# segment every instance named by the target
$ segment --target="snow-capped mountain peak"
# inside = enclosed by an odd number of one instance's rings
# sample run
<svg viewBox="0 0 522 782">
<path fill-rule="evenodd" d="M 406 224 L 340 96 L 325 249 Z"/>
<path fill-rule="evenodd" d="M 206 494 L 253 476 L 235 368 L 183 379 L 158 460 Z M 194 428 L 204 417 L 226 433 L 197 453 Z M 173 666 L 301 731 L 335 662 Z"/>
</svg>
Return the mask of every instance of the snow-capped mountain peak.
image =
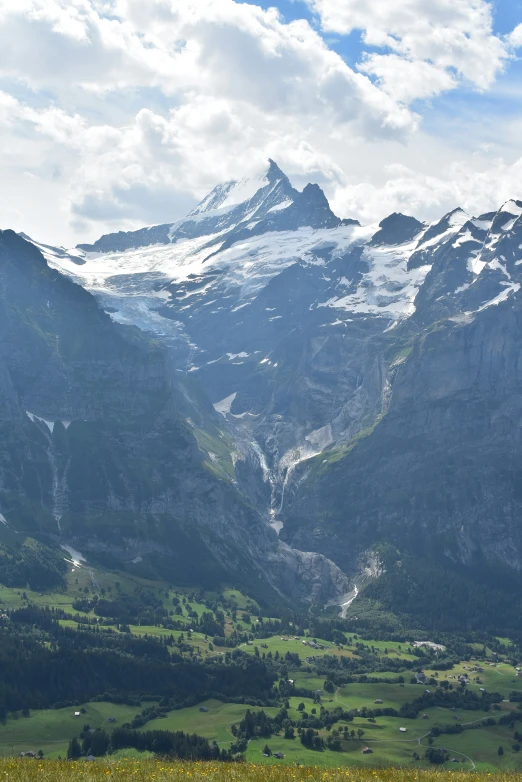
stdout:
<svg viewBox="0 0 522 782">
<path fill-rule="evenodd" d="M 242 204 L 251 202 L 261 190 L 264 196 L 273 191 L 274 187 L 282 182 L 290 190 L 291 186 L 289 180 L 273 160 L 269 160 L 269 167 L 263 174 L 256 177 L 247 178 L 240 180 L 234 180 L 216 186 L 189 214 L 187 219 L 195 216 L 212 213 L 218 210 L 230 210 Z"/>
</svg>

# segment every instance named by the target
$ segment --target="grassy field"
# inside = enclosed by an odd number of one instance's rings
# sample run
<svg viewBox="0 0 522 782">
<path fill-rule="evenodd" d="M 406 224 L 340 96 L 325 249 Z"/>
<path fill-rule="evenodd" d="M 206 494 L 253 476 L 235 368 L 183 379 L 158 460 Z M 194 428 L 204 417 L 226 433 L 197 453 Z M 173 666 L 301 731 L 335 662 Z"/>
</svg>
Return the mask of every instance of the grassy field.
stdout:
<svg viewBox="0 0 522 782">
<path fill-rule="evenodd" d="M 429 687 L 410 683 L 415 671 L 422 667 L 427 676 L 459 688 L 458 675 L 469 675 L 467 689 L 480 695 L 481 690 L 499 693 L 504 701 L 487 712 L 428 708 L 415 719 L 385 716 L 370 719 L 359 713 L 350 724 L 338 723 L 333 728 L 354 730 L 356 737 L 342 736 L 342 751 L 314 751 L 303 746 L 297 735 L 294 741 L 275 734 L 269 739 L 251 739 L 246 752 L 247 766 L 195 766 L 169 766 L 164 773 L 190 779 L 190 773 L 222 780 L 237 774 L 253 780 L 270 779 L 322 778 L 318 769 L 328 769 L 328 778 L 350 779 L 356 768 L 355 782 L 363 782 L 368 768 L 404 767 L 430 776 L 433 768 L 423 754 L 429 746 L 431 728 L 459 724 L 466 728 L 465 732 L 432 737 L 431 746 L 445 750 L 458 762 L 445 764 L 450 771 L 522 771 L 522 751 L 514 734 L 522 729 L 522 721 L 509 728 L 505 725 L 479 726 L 482 719 L 501 716 L 517 709 L 517 704 L 508 701 L 511 692 L 522 692 L 522 680 L 513 664 L 504 662 L 507 650 L 498 655 L 476 643 L 473 647 L 474 657 L 446 671 L 435 671 L 413 654 L 410 642 L 374 641 L 346 633 L 347 642 L 341 645 L 305 635 L 296 638 L 292 632 L 261 638 L 253 638 L 261 608 L 240 591 L 225 587 L 219 592 L 201 592 L 147 580 L 131 574 L 107 571 L 87 563 L 76 564 L 70 561 L 65 591 L 42 593 L 0 587 L 0 611 L 8 611 L 30 604 L 62 610 L 67 618 L 58 620 L 62 626 L 77 629 L 76 615 L 88 617 L 117 634 L 124 631 L 121 624 L 73 609 L 72 602 L 99 594 L 110 600 L 122 595 L 165 607 L 167 614 L 159 610 L 156 626 L 153 612 L 129 614 L 138 624 L 127 623 L 132 635 L 166 639 L 170 649 L 178 655 L 180 648 L 186 659 L 219 657 L 232 649 L 222 647 L 201 632 L 190 632 L 203 612 L 219 611 L 225 634 L 241 633 L 239 649 L 246 654 L 283 658 L 288 651 L 300 657 L 301 665 L 292 657 L 285 665 L 284 676 L 295 681 L 295 687 L 321 691 L 321 704 L 301 696 L 289 696 L 288 717 L 296 723 L 301 716 L 298 707 L 302 702 L 308 715 L 340 707 L 346 710 L 385 708 L 397 709 L 419 697 Z M 51 760 L 66 756 L 68 742 L 88 724 L 92 728 L 103 728 L 108 731 L 130 721 L 151 703 L 129 706 L 98 702 L 62 709 L 32 710 L 29 717 L 11 713 L 0 727 L 0 757 L 15 757 L 22 752 L 43 750 L 45 762 L 39 778 L 44 779 Z M 233 740 L 231 727 L 243 719 L 248 706 L 209 700 L 189 708 L 174 710 L 146 723 L 140 730 L 168 730 L 195 733 L 228 749 Z M 160 764 L 146 763 L 146 754 L 140 755 L 134 750 L 124 750 L 94 765 L 84 762 L 53 767 L 84 775 L 132 774 L 135 779 L 148 772 L 148 779 L 159 779 Z M 397 680 L 397 671 L 367 673 L 374 681 L 356 681 L 327 692 L 322 689 L 326 680 L 324 655 L 349 658 L 353 666 L 398 667 L 405 682 L 392 684 L 383 679 Z M 15 780 L 21 769 L 39 768 L 39 761 L 29 761 L 21 768 L 15 763 L 6 778 Z M 272 751 L 284 754 L 283 760 L 262 755 L 266 742 Z M 267 714 L 274 717 L 280 706 L 264 708 Z M 295 776 L 295 764 L 308 768 Z M 318 733 L 326 742 L 329 734 L 325 728 Z M 379 771 L 378 779 L 388 779 L 388 772 Z M 85 713 L 75 718 L 74 711 L 84 707 Z M 507 649 L 510 639 L 498 639 Z M 371 754 L 362 754 L 363 747 L 371 747 Z M 143 697 L 151 698 L 160 694 L 149 693 Z M 320 648 L 308 645 L 315 640 Z M 133 759 L 141 762 L 132 768 Z M 470 671 L 478 665 L 482 670 Z"/>
<path fill-rule="evenodd" d="M 36 710 L 31 712 L 29 717 L 9 718 L 5 725 L 0 725 L 0 756 L 13 756 L 22 752 L 43 750 L 45 757 L 65 757 L 69 740 L 79 733 L 85 724 L 89 724 L 91 728 L 103 728 L 108 731 L 115 727 L 127 722 L 150 704 L 144 703 L 139 707 L 134 707 L 102 702 L 98 702 L 60 709 Z M 78 717 L 74 717 L 74 712 L 84 708 L 86 711 Z M 107 721 L 113 717 L 117 721 L 113 724 Z"/>
<path fill-rule="evenodd" d="M 115 759 L 91 763 L 79 761 L 75 763 L 60 761 L 16 760 L 0 760 L 0 776 L 12 782 L 67 782 L 76 778 L 90 782 L 101 782 L 109 778 L 137 782 L 191 782 L 195 780 L 207 780 L 211 782 L 294 782 L 301 779 L 310 782 L 396 782 L 409 782 L 418 778 L 416 773 L 409 770 L 355 766 L 351 768 L 341 767 L 332 767 L 327 770 L 320 766 L 304 768 L 247 763 L 243 764 L 195 763 L 184 761 L 171 762 L 150 760 Z M 488 775 L 470 773 L 466 775 L 467 782 L 481 782 L 486 779 L 490 782 L 522 782 L 522 775 L 506 771 Z M 443 770 L 429 770 L 422 773 L 423 782 L 447 782 L 454 778 L 454 772 Z"/>
<path fill-rule="evenodd" d="M 234 740 L 229 728 L 235 723 L 239 723 L 244 716 L 247 707 L 239 704 L 229 704 L 214 700 L 208 700 L 197 706 L 170 712 L 166 718 L 154 722 L 152 726 L 156 729 L 176 731 L 182 730 L 187 733 L 195 733 L 218 743 L 228 745 Z M 272 717 L 277 713 L 278 708 L 265 708 L 264 711 Z M 143 730 L 150 729 L 153 723 L 149 723 Z M 199 708 L 207 708 L 209 712 L 201 712 Z"/>
</svg>

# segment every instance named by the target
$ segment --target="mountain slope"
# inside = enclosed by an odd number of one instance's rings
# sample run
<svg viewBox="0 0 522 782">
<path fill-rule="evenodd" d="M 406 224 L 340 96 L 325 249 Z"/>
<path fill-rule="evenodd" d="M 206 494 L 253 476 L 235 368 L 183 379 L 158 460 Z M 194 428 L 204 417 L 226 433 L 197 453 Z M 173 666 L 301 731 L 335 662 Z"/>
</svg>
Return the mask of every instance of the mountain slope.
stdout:
<svg viewBox="0 0 522 782">
<path fill-rule="evenodd" d="M 273 162 L 259 181 L 218 186 L 184 221 L 158 230 L 113 235 L 69 254 L 62 249 L 41 248 L 50 264 L 89 289 L 115 322 L 137 326 L 165 345 L 176 376 L 199 386 L 215 406 L 215 427 L 225 430 L 235 453 L 231 476 L 249 502 L 296 549 L 317 551 L 333 559 L 344 571 L 356 573 L 368 550 L 381 544 L 456 567 L 506 569 L 517 575 L 522 563 L 519 517 L 519 407 L 517 399 L 522 271 L 522 202 L 510 201 L 494 213 L 473 217 L 458 208 L 428 226 L 406 215 L 393 214 L 378 225 L 362 227 L 355 221 L 336 218 L 316 184 L 297 193 L 278 167 Z"/>
<path fill-rule="evenodd" d="M 85 553 L 146 575 L 158 573 L 178 583 L 215 584 L 221 580 L 246 581 L 258 592 L 303 600 L 323 600 L 347 587 L 342 573 L 318 555 L 295 552 L 286 547 L 238 491 L 232 479 L 234 454 L 226 437 L 215 424 L 218 417 L 211 406 L 175 377 L 166 351 L 137 330 L 120 327 L 101 311 L 91 295 L 48 266 L 37 248 L 11 231 L 0 233 L 0 316 L 4 325 L 0 342 L 0 425 L 3 433 L 0 455 L 0 508 L 5 526 L 19 535 L 19 541 L 35 535 L 45 542 L 72 545 Z"/>
</svg>

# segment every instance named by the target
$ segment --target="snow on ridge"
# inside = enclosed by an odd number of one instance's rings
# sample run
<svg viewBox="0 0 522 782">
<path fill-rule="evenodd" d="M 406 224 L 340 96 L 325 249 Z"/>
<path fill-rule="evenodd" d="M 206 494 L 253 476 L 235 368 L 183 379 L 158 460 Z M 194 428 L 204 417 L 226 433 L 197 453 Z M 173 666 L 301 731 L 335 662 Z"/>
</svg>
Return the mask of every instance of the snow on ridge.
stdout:
<svg viewBox="0 0 522 782">
<path fill-rule="evenodd" d="M 430 250 L 449 241 L 455 249 L 468 242 L 477 246 L 467 261 L 468 271 L 479 276 L 487 262 L 482 261 L 479 249 L 481 241 L 473 236 L 472 228 L 488 231 L 493 221 L 471 218 L 460 208 L 439 221 L 441 233 L 424 242 L 422 237 L 400 246 L 372 247 L 369 243 L 377 226 L 341 226 L 334 228 L 315 229 L 304 227 L 294 231 L 272 231 L 238 241 L 222 250 L 223 231 L 192 239 L 180 239 L 169 245 L 151 245 L 118 252 L 83 254 L 83 265 L 76 264 L 72 257 L 60 251 L 46 254 L 49 265 L 70 277 L 96 295 L 113 319 L 125 324 L 134 324 L 146 331 L 175 340 L 183 330 L 181 324 L 160 314 L 163 304 L 179 306 L 180 310 L 211 303 L 226 298 L 231 299 L 232 312 L 239 312 L 250 305 L 273 278 L 294 264 L 325 265 L 326 261 L 314 254 L 327 246 L 333 258 L 340 256 L 351 247 L 364 245 L 364 256 L 370 267 L 354 293 L 346 295 L 332 288 L 332 298 L 317 305 L 328 306 L 341 312 L 378 316 L 396 322 L 409 317 L 415 312 L 415 298 L 432 266 L 427 265 L 408 270 L 409 257 L 417 250 Z M 266 176 L 229 184 L 200 204 L 210 210 L 184 219 L 204 219 L 210 216 L 218 198 L 222 210 L 236 208 L 235 202 L 259 191 L 261 185 L 267 187 L 260 204 L 247 207 L 248 215 L 241 214 L 241 224 L 249 223 L 258 208 L 265 209 L 271 194 L 281 181 L 270 181 Z M 522 214 L 522 208 L 512 201 L 503 207 L 506 217 L 516 218 L 515 212 Z M 489 233 L 484 249 L 488 250 L 500 236 Z M 187 282 L 191 284 L 173 294 L 170 285 L 182 286 Z M 287 200 L 271 207 L 271 211 L 286 208 Z M 238 353 L 233 359 L 249 358 Z M 434 222 L 424 233 L 438 226 Z"/>
<path fill-rule="evenodd" d="M 271 186 L 269 193 L 280 183 L 281 179 L 271 182 L 265 173 L 257 177 L 245 178 L 241 180 L 234 180 L 216 187 L 191 211 L 187 217 L 177 221 L 176 226 L 195 220 L 199 221 L 230 212 L 240 205 L 247 204 L 261 190 Z M 290 200 L 287 205 L 291 204 Z"/>
<path fill-rule="evenodd" d="M 518 217 L 522 215 L 522 207 L 513 199 L 506 202 L 499 211 L 502 213 L 507 213 Z"/>
<path fill-rule="evenodd" d="M 328 245 L 334 258 L 354 246 L 367 244 L 373 235 L 375 226 L 364 227 L 349 225 L 326 229 L 301 228 L 296 231 L 272 231 L 240 241 L 208 258 L 208 244 L 221 235 L 182 239 L 170 245 L 153 245 L 104 254 L 87 254 L 83 265 L 79 266 L 66 258 L 49 258 L 50 265 L 73 278 L 98 297 L 104 306 L 117 311 L 110 316 L 121 323 L 137 325 L 145 331 L 175 338 L 180 325 L 157 312 L 168 296 L 167 285 L 201 280 L 201 286 L 180 293 L 179 303 L 185 298 L 189 307 L 195 299 L 212 298 L 213 286 L 219 285 L 221 299 L 227 293 L 234 293 L 234 311 L 249 305 L 274 277 L 293 264 L 314 264 L 315 252 Z M 365 253 L 370 260 L 371 270 L 365 277 L 366 288 L 361 286 L 355 295 L 330 300 L 327 305 L 354 312 L 363 312 L 395 318 L 407 317 L 414 312 L 413 300 L 430 267 L 407 271 L 407 261 L 417 245 L 414 241 L 398 247 L 366 248 Z M 138 284 L 135 275 L 143 275 Z"/>
<path fill-rule="evenodd" d="M 259 190 L 270 184 L 265 173 L 264 177 L 246 178 L 235 183 L 234 187 L 230 189 L 221 205 L 222 207 L 235 206 L 250 201 Z"/>
<path fill-rule="evenodd" d="M 451 227 L 457 227 L 461 228 L 470 220 L 470 216 L 462 208 L 458 208 L 448 216 L 448 222 Z"/>
<path fill-rule="evenodd" d="M 492 306 L 496 306 L 501 303 L 505 301 L 509 298 L 512 293 L 517 293 L 521 287 L 519 283 L 513 283 L 509 284 L 505 284 L 506 286 L 502 292 L 495 297 L 489 301 L 483 304 L 476 312 L 480 312 Z"/>
</svg>

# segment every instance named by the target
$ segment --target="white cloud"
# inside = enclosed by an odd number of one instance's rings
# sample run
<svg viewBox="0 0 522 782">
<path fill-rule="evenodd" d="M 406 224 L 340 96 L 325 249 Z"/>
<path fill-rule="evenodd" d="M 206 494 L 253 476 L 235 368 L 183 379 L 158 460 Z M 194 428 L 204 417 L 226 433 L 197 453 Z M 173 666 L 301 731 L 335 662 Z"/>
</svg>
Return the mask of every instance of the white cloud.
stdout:
<svg viewBox="0 0 522 782">
<path fill-rule="evenodd" d="M 509 53 L 506 43 L 493 33 L 491 3 L 483 0 L 373 0 L 369 3 L 359 0 L 307 0 L 319 15 L 324 30 L 345 34 L 358 30 L 362 31 L 364 43 L 368 46 L 383 49 L 385 53 L 373 53 L 361 63 L 363 71 L 376 75 L 391 96 L 408 103 L 415 98 L 424 98 L 455 87 L 460 79 L 465 79 L 481 90 L 489 88 L 503 68 Z M 405 78 L 410 82 L 405 87 Z"/>
<path fill-rule="evenodd" d="M 72 214 L 94 220 L 123 220 L 125 225 L 152 218 L 150 205 L 172 190 L 170 205 L 177 210 L 219 179 L 258 170 L 272 149 L 283 159 L 291 158 L 297 171 L 313 168 L 320 159 L 332 172 L 336 166 L 320 148 L 312 149 L 308 136 L 320 129 L 332 128 L 353 138 L 405 138 L 418 127 L 419 118 L 363 74 L 352 70 L 304 20 L 285 24 L 275 9 L 266 10 L 231 0 L 150 0 L 146 3 L 131 0 L 5 0 L 0 6 L 0 76 L 25 86 L 24 99 L 4 108 L 10 125 L 56 145 L 55 157 L 68 156 L 68 166 L 60 165 L 63 177 L 70 177 L 62 196 L 69 199 Z M 125 108 L 126 101 L 141 108 L 133 112 Z M 74 177 L 70 175 L 73 153 L 76 157 Z M 156 220 L 168 219 L 164 209 Z"/>
<path fill-rule="evenodd" d="M 515 27 L 508 37 L 508 41 L 513 48 L 518 48 L 522 47 L 522 23 Z"/>
<path fill-rule="evenodd" d="M 492 161 L 480 170 L 472 170 L 468 164 L 456 162 L 449 165 L 437 175 L 420 173 L 403 165 L 391 165 L 386 168 L 387 179 L 378 185 L 367 182 L 337 188 L 331 202 L 339 213 L 358 217 L 364 224 L 379 220 L 384 216 L 397 211 L 428 219 L 436 219 L 458 206 L 474 216 L 498 209 L 505 201 L 521 195 L 520 183 L 522 179 L 522 157 L 510 165 L 501 159 Z"/>
<path fill-rule="evenodd" d="M 439 183 L 439 162 L 423 163 L 431 140 L 427 139 L 417 168 L 409 152 L 422 120 L 408 105 L 417 98 L 429 99 L 467 79 L 485 88 L 502 68 L 508 46 L 491 34 L 489 5 L 480 0 L 313 0 L 325 27 L 343 33 L 357 27 L 369 45 L 387 48 L 367 54 L 354 71 L 304 19 L 286 24 L 277 11 L 229 0 L 4 0 L 0 1 L 0 75 L 5 92 L 0 92 L 0 139 L 2 144 L 0 216 L 15 215 L 16 226 L 49 241 L 72 241 L 76 230 L 93 239 L 103 231 L 173 220 L 184 213 L 217 182 L 259 172 L 270 155 L 300 184 L 319 180 L 344 216 L 381 217 L 410 198 L 409 210 L 422 215 L 440 203 L 466 193 Z M 406 166 L 383 176 L 391 160 Z M 445 150 L 450 159 L 458 159 L 458 150 Z M 508 169 L 499 169 L 512 184 Z"/>
</svg>

